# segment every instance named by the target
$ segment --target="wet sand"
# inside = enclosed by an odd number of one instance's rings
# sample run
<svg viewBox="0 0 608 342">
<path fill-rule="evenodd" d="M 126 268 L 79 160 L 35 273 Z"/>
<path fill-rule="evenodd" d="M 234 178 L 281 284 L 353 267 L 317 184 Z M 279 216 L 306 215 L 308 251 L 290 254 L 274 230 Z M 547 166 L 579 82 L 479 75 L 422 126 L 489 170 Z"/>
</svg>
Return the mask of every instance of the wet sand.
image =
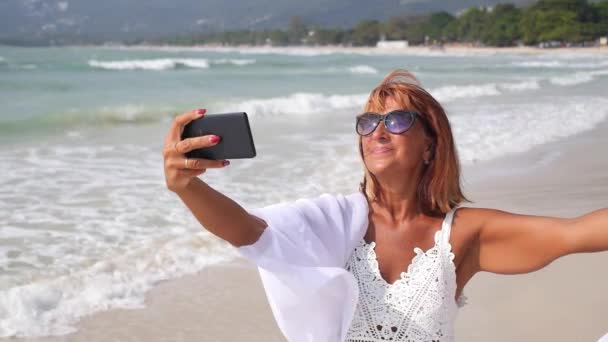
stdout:
<svg viewBox="0 0 608 342">
<path fill-rule="evenodd" d="M 469 304 L 460 311 L 456 327 L 457 341 L 596 341 L 608 331 L 608 252 L 570 255 L 557 260 L 540 271 L 522 275 L 499 275 L 487 273 L 479 273 L 470 281 L 465 290 L 469 298 Z M 518 213 L 564 217 L 575 217 L 596 209 L 608 207 L 608 154 L 605 150 L 608 145 L 608 123 L 603 123 L 600 127 L 562 141 L 539 147 L 525 154 L 498 160 L 487 165 L 494 173 L 482 181 L 470 182 L 468 189 L 475 201 L 471 206 L 495 208 Z M 478 170 L 468 173 L 474 176 Z"/>
</svg>

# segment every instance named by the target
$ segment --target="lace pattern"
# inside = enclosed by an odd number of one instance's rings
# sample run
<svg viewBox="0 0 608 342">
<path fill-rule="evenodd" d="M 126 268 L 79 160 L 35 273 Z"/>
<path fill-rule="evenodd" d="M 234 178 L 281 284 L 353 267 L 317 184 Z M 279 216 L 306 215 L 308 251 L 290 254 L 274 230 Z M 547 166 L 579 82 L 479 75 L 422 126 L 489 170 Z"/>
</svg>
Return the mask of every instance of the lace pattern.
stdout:
<svg viewBox="0 0 608 342">
<path fill-rule="evenodd" d="M 401 273 L 400 278 L 392 284 L 387 283 L 381 275 L 375 250 L 375 242 L 366 243 L 363 239 L 352 253 L 346 267 L 356 277 L 359 287 L 359 301 L 347 337 L 347 342 L 379 341 L 406 341 L 410 342 L 421 341 L 453 341 L 453 322 L 458 308 L 466 304 L 466 298 L 462 293 L 458 300 L 454 300 L 456 289 L 456 269 L 449 239 L 451 216 L 446 216 L 442 229 L 437 231 L 434 237 L 435 245 L 426 252 L 419 248 L 414 248 L 415 255 L 406 271 Z"/>
</svg>

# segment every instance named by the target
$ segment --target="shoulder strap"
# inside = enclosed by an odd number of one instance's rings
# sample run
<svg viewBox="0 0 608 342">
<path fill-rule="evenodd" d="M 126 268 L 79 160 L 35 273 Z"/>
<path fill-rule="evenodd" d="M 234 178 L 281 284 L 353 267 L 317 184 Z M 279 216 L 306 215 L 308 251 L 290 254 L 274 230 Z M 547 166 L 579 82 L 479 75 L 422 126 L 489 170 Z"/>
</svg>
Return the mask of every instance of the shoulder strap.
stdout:
<svg viewBox="0 0 608 342">
<path fill-rule="evenodd" d="M 458 207 L 455 207 L 449 211 L 446 215 L 442 224 L 442 240 L 444 244 L 444 245 L 448 243 L 450 238 L 451 232 L 451 228 L 453 220 L 454 215 Z"/>
</svg>

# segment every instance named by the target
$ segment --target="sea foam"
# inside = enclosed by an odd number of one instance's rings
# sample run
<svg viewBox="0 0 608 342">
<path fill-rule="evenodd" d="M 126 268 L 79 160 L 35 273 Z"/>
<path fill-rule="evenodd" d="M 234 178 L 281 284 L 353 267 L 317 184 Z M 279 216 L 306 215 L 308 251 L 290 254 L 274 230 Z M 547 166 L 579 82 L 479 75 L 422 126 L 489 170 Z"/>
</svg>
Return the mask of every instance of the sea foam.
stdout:
<svg viewBox="0 0 608 342">
<path fill-rule="evenodd" d="M 196 272 L 208 265 L 222 262 L 233 259 L 236 255 L 235 251 L 221 242 L 210 242 L 209 233 L 201 232 L 194 235 L 173 239 L 160 244 L 143 244 L 122 255 L 96 263 L 85 269 L 62 276 L 42 279 L 23 285 L 0 291 L 0 337 L 63 335 L 75 331 L 74 325 L 81 317 L 102 310 L 117 308 L 139 308 L 144 306 L 144 293 L 161 281 Z"/>
<path fill-rule="evenodd" d="M 581 84 L 591 82 L 597 79 L 597 76 L 603 76 L 608 75 L 608 69 L 604 70 L 582 71 L 566 74 L 562 76 L 556 76 L 549 79 L 550 83 L 557 85 L 564 86 L 568 86 Z"/>
<path fill-rule="evenodd" d="M 111 70 L 166 70 L 175 69 L 181 67 L 197 69 L 208 69 L 213 64 L 228 64 L 238 66 L 243 66 L 256 63 L 255 59 L 225 59 L 211 60 L 200 58 L 160 58 L 158 59 L 144 59 L 134 60 L 112 61 L 89 60 L 88 62 L 89 66 L 96 68 Z"/>
<path fill-rule="evenodd" d="M 351 67 L 348 69 L 351 73 L 356 74 L 378 74 L 378 70 L 375 68 L 371 66 L 367 65 L 359 65 Z"/>
<path fill-rule="evenodd" d="M 279 97 L 250 99 L 235 102 L 223 106 L 223 110 L 242 110 L 254 115 L 297 115 L 327 113 L 333 110 L 343 110 L 362 109 L 369 95 L 365 93 L 355 94 L 329 94 L 301 92 Z M 460 99 L 499 95 L 505 92 L 518 92 L 518 91 L 539 89 L 540 85 L 537 80 L 527 80 L 519 82 L 491 83 L 476 85 L 445 86 L 429 89 L 430 93 L 440 101 L 448 102 Z"/>
<path fill-rule="evenodd" d="M 568 61 L 560 60 L 550 60 L 548 61 L 536 60 L 534 61 L 512 62 L 512 65 L 525 68 L 548 68 L 571 69 L 588 69 L 603 68 L 608 66 L 608 61 L 604 60 L 591 60 L 583 62 L 579 61 L 573 63 Z"/>
<path fill-rule="evenodd" d="M 234 104 L 226 105 L 225 108 L 231 108 L 243 110 L 253 115 L 263 116 L 268 115 L 296 115 L 326 113 L 334 110 L 349 109 L 361 107 L 367 99 L 367 94 L 333 95 L 326 95 L 319 93 L 295 93 L 287 96 L 264 99 L 257 99 L 245 100 Z"/>
<path fill-rule="evenodd" d="M 501 105 L 493 104 L 477 105 L 466 115 L 452 115 L 450 118 L 459 150 L 459 156 L 463 162 L 467 163 L 497 158 L 507 154 L 524 152 L 538 145 L 544 144 L 591 129 L 608 118 L 608 100 L 600 98 L 571 96 L 567 101 L 547 102 Z"/>
</svg>

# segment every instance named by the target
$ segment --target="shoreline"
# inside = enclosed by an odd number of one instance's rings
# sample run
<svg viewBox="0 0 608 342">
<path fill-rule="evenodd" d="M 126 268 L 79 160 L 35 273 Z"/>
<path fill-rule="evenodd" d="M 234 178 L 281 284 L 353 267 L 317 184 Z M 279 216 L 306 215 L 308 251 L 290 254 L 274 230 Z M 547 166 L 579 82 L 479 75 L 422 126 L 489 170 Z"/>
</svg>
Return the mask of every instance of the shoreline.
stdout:
<svg viewBox="0 0 608 342">
<path fill-rule="evenodd" d="M 245 341 L 286 342 L 274 320 L 256 268 L 243 259 L 235 260 L 209 266 L 199 272 L 174 279 L 163 281 L 146 293 L 145 307 L 137 309 L 114 309 L 98 312 L 82 318 L 76 325 L 77 331 L 66 335 L 38 337 L 12 337 L 9 341 L 46 342 L 78 342 L 82 341 L 95 342 L 118 341 L 124 342 L 155 341 L 225 341 L 240 340 Z"/>
<path fill-rule="evenodd" d="M 216 44 L 206 44 L 187 46 L 160 44 L 125 45 L 119 44 L 103 44 L 101 45 L 67 45 L 61 47 L 74 48 L 94 48 L 136 50 L 171 51 L 175 52 L 186 51 L 231 52 L 272 53 L 302 55 L 332 54 L 336 53 L 380 55 L 452 55 L 479 56 L 505 54 L 528 55 L 566 55 L 570 54 L 583 55 L 608 55 L 608 47 L 572 47 L 550 48 L 540 48 L 531 46 L 515 47 L 477 47 L 462 45 L 446 45 L 441 49 L 423 46 L 414 46 L 403 48 L 352 47 L 342 46 L 258 46 L 250 45 L 224 46 Z"/>
<path fill-rule="evenodd" d="M 533 47 L 479 47 L 457 46 L 445 46 L 443 50 L 434 49 L 429 47 L 415 46 L 404 48 L 349 47 L 335 46 L 316 46 L 312 47 L 302 46 L 278 47 L 264 46 L 237 46 L 197 45 L 199 46 L 185 47 L 185 50 L 202 51 L 232 52 L 235 51 L 266 51 L 278 53 L 285 52 L 300 52 L 304 53 L 309 52 L 334 53 L 373 54 L 383 54 L 406 55 L 429 54 L 445 55 L 460 54 L 483 55 L 491 55 L 507 53 L 510 54 L 526 54 L 531 55 L 554 54 L 566 54 L 570 53 L 581 54 L 597 54 L 608 55 L 608 47 L 569 48 L 544 49 Z M 165 49 L 172 50 L 179 49 L 184 49 L 184 47 L 165 45 L 142 45 L 142 49 Z"/>
<path fill-rule="evenodd" d="M 162 282 L 146 294 L 145 308 L 132 310 L 118 309 L 101 312 L 82 318 L 75 333 L 63 336 L 32 338 L 15 338 L 14 341 L 87 341 L 91 342 L 112 340 L 129 341 L 159 341 L 222 340 L 245 339 L 251 341 L 285 341 L 273 320 L 256 268 L 240 258 L 231 262 L 207 267 L 198 273 Z M 468 298 L 468 304 L 460 310 L 456 322 L 456 336 L 463 341 L 493 341 L 504 342 L 516 340 L 594 341 L 608 332 L 608 298 L 604 289 L 608 288 L 608 274 L 600 272 L 608 262 L 608 253 L 574 254 L 557 260 L 540 271 L 527 274 L 506 276 L 480 272 L 467 285 L 464 291 Z M 474 201 L 470 206 L 496 208 L 517 213 L 566 217 L 573 217 L 608 205 L 608 157 L 601 146 L 608 146 L 608 119 L 592 129 L 561 140 L 538 146 L 529 151 L 463 167 L 465 193 Z"/>
</svg>

